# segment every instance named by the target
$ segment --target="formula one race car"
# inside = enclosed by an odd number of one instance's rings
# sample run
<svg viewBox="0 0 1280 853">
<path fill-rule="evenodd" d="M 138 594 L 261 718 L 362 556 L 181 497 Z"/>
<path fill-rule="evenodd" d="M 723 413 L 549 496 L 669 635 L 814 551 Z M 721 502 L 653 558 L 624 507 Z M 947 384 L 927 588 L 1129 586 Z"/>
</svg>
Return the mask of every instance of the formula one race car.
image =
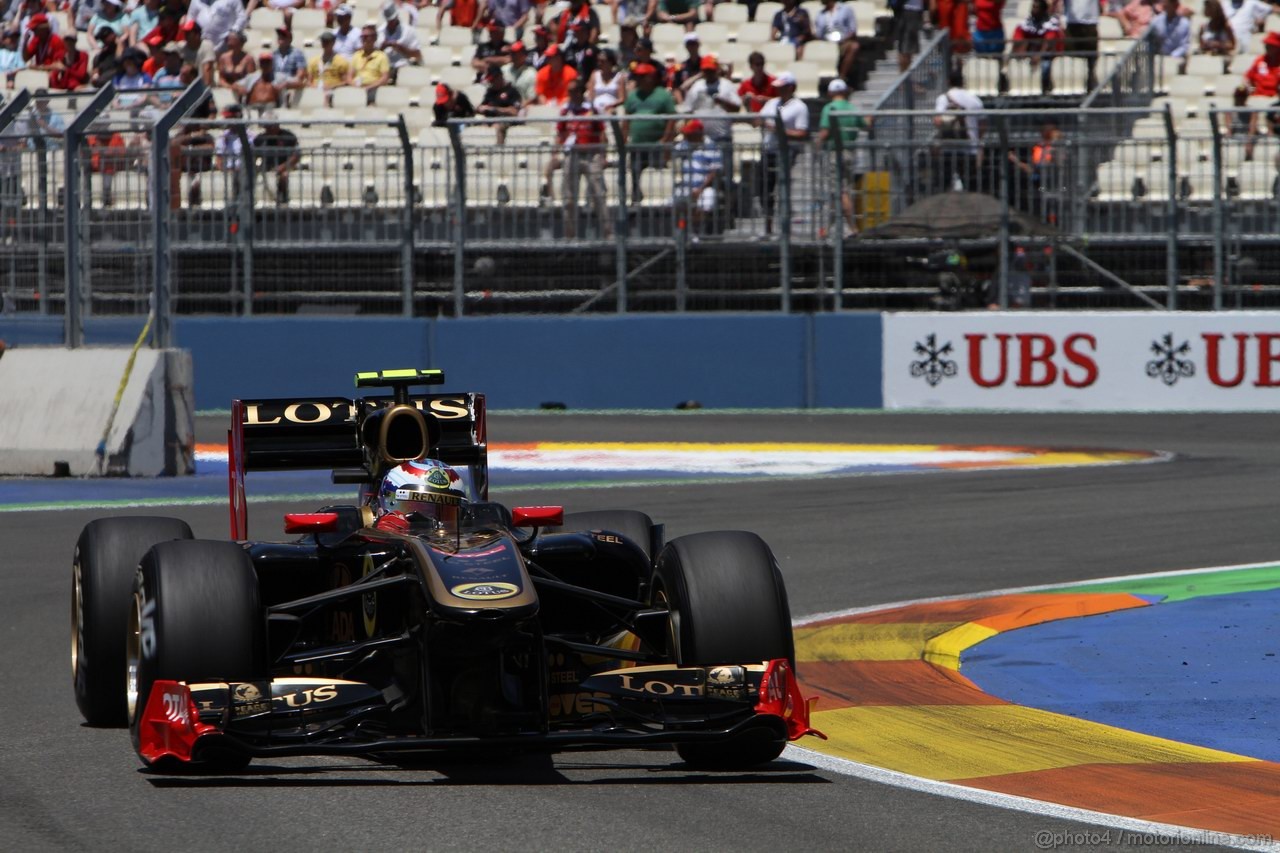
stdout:
<svg viewBox="0 0 1280 853">
<path fill-rule="evenodd" d="M 564 514 L 560 507 L 508 507 L 489 501 L 484 395 L 410 393 L 410 387 L 444 382 L 441 370 L 358 373 L 356 388 L 392 388 L 394 397 L 235 401 L 229 440 L 232 541 L 196 541 L 185 522 L 168 518 L 121 517 L 91 521 L 77 542 L 73 572 L 73 668 L 76 699 L 86 720 L 95 725 L 128 725 L 142 762 L 156 768 L 240 769 L 254 757 L 318 754 L 387 756 L 415 751 L 478 748 L 516 752 L 672 744 L 689 765 L 711 768 L 748 766 L 776 759 L 788 740 L 815 733 L 797 683 L 787 598 L 775 558 L 759 536 L 739 531 L 695 534 L 663 543 L 663 528 L 636 510 Z M 245 471 L 332 468 L 334 482 L 360 486 L 359 503 L 285 516 L 285 531 L 300 537 L 285 543 L 247 541 Z"/>
</svg>

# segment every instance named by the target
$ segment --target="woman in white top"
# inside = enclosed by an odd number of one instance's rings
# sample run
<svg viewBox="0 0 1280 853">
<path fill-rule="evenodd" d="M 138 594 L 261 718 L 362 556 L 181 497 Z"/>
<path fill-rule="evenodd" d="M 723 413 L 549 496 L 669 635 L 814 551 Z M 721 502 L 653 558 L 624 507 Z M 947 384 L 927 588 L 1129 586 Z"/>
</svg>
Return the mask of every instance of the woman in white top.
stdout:
<svg viewBox="0 0 1280 853">
<path fill-rule="evenodd" d="M 603 49 L 600 54 L 597 68 L 588 80 L 587 98 L 600 114 L 614 114 L 618 106 L 626 100 L 626 75 L 618 70 L 616 52 L 611 49 Z"/>
</svg>

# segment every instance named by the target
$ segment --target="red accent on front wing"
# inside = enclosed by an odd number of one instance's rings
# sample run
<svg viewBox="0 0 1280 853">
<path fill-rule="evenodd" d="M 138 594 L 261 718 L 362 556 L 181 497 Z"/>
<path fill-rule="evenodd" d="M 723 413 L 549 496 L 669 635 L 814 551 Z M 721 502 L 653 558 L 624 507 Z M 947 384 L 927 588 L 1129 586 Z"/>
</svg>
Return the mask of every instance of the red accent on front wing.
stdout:
<svg viewBox="0 0 1280 853">
<path fill-rule="evenodd" d="M 816 698 L 804 700 L 792 667 L 786 659 L 776 659 L 768 662 L 759 690 L 759 700 L 755 709 L 757 713 L 774 715 L 782 718 L 786 724 L 789 740 L 796 740 L 805 735 L 814 735 L 826 741 L 826 735 L 810 726 L 810 709 Z"/>
<path fill-rule="evenodd" d="M 191 762 L 194 746 L 199 737 L 216 732 L 217 727 L 199 722 L 198 710 L 186 685 L 176 681 L 157 680 L 152 687 L 149 698 L 138 725 L 137 752 L 144 762 L 149 765 L 163 758 L 174 758 L 184 762 Z"/>
</svg>

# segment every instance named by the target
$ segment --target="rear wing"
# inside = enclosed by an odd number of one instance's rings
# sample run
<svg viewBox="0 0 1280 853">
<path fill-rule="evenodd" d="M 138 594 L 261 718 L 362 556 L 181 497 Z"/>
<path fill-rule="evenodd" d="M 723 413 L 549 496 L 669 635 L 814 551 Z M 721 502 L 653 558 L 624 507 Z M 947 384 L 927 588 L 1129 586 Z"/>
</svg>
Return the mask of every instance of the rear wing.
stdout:
<svg viewBox="0 0 1280 853">
<path fill-rule="evenodd" d="M 232 421 L 228 436 L 231 537 L 238 540 L 248 537 L 244 476 L 248 471 L 333 469 L 335 483 L 372 483 L 377 477 L 372 460 L 376 451 L 364 425 L 371 414 L 394 405 L 396 398 L 391 395 L 350 399 L 336 397 L 233 400 Z M 437 393 L 407 396 L 405 401 L 424 414 L 431 437 L 431 456 L 455 467 L 468 467 L 476 498 L 487 501 L 488 486 L 485 396 L 478 393 Z"/>
</svg>

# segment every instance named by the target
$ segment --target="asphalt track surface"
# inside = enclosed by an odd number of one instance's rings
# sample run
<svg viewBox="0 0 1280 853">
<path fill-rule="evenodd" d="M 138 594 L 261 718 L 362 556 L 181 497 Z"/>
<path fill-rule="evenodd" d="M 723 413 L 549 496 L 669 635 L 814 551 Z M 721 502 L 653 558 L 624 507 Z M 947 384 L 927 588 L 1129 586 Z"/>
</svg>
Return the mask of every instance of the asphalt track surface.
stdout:
<svg viewBox="0 0 1280 853">
<path fill-rule="evenodd" d="M 495 850 L 1035 850 L 1038 832 L 1067 838 L 1057 849 L 1124 849 L 1113 829 L 1107 842 L 1100 828 L 882 785 L 790 760 L 750 773 L 694 773 L 665 751 L 566 754 L 551 762 L 447 761 L 404 767 L 341 759 L 294 759 L 257 763 L 245 774 L 228 777 L 158 777 L 141 771 L 124 732 L 82 726 L 69 686 L 69 563 L 77 531 L 100 511 L 0 513 L 0 659 L 6 687 L 0 691 L 0 848 L 8 850 Z M 547 491 L 536 503 L 563 503 L 572 510 L 635 507 L 666 522 L 668 536 L 723 527 L 761 532 L 780 557 L 795 617 L 856 606 L 1141 572 L 1266 561 L 1279 558 L 1274 505 L 1280 415 L 723 415 L 692 413 L 660 416 L 492 416 L 489 435 L 500 441 L 572 440 L 808 441 L 993 444 L 1164 450 L 1177 454 L 1171 463 L 1078 469 L 956 472 L 835 479 Z M 222 507 L 184 507 L 178 511 L 201 537 L 225 538 L 228 516 Z M 285 504 L 251 505 L 250 527 L 262 536 L 277 529 Z M 218 440 L 222 422 L 201 424 L 201 440 Z M 524 491 L 513 502 L 534 503 Z"/>
</svg>

